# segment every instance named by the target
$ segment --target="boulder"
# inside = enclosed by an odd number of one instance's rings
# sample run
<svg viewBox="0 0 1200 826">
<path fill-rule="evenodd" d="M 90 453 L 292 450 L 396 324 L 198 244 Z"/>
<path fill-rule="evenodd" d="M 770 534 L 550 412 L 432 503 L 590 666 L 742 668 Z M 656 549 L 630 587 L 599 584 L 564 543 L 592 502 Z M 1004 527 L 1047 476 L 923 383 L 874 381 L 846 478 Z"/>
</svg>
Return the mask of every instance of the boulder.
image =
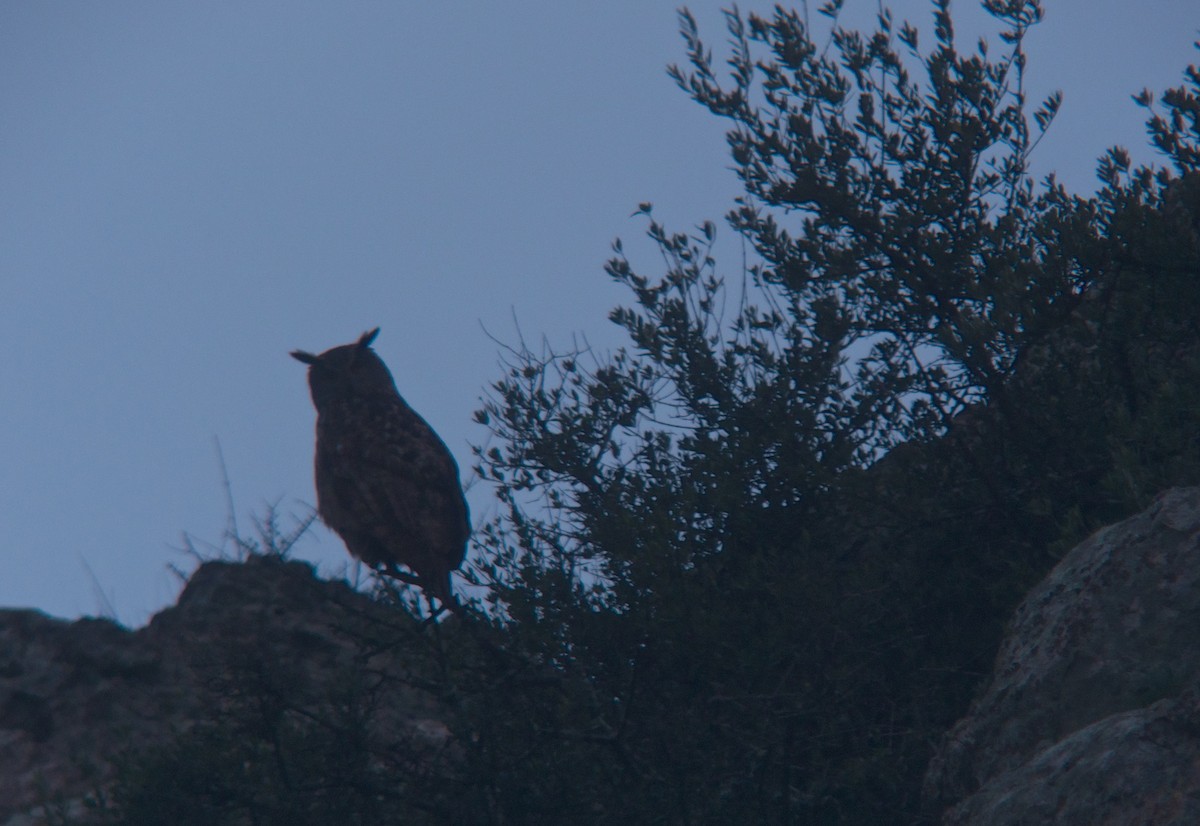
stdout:
<svg viewBox="0 0 1200 826">
<path fill-rule="evenodd" d="M 998 653 L 991 682 L 940 745 L 925 778 L 924 797 L 946 824 L 1139 824 L 1200 823 L 1200 636 L 1200 487 L 1166 491 L 1144 512 L 1100 531 L 1068 553 L 1018 607 Z"/>
<path fill-rule="evenodd" d="M 167 744 L 201 720 L 212 720 L 239 688 L 230 681 L 250 678 L 275 681 L 265 688 L 302 713 L 318 713 L 334 691 L 345 692 L 346 673 L 365 674 L 387 688 L 385 696 L 373 696 L 373 733 L 383 741 L 416 740 L 434 747 L 447 737 L 435 701 L 403 680 L 403 658 L 395 643 L 413 632 L 414 619 L 339 582 L 319 579 L 308 564 L 255 555 L 243 562 L 208 562 L 192 575 L 177 602 L 140 629 L 130 630 L 104 619 L 59 620 L 31 610 L 0 610 L 0 825 L 42 823 L 45 810 L 78 811 L 83 797 L 104 787 L 114 776 L 113 758 L 148 747 Z"/>
</svg>

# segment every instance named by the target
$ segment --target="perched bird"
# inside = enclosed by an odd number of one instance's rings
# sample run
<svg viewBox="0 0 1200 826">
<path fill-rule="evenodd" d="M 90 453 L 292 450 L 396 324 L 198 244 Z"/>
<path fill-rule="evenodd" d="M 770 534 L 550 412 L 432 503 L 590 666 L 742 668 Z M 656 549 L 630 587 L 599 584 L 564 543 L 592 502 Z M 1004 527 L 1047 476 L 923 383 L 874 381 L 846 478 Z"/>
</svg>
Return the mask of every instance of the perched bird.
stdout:
<svg viewBox="0 0 1200 826">
<path fill-rule="evenodd" d="M 343 539 L 350 553 L 376 570 L 419 587 L 447 608 L 457 608 L 450 587 L 450 573 L 461 565 L 471 530 L 468 508 L 460 485 L 458 467 L 448 448 L 429 425 L 402 398 L 384 361 L 370 348 L 380 329 L 374 328 L 352 344 L 335 347 L 317 355 L 298 350 L 290 355 L 309 366 L 308 381 L 317 413 L 315 471 L 319 516 Z M 413 573 L 398 570 L 402 564 Z"/>
</svg>

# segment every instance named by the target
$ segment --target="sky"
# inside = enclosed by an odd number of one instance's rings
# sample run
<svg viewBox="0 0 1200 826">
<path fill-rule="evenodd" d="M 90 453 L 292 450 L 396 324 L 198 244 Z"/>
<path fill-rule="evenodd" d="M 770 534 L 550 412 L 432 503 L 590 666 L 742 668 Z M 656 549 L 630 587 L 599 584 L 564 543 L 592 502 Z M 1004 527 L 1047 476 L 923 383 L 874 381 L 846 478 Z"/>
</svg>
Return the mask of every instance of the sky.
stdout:
<svg viewBox="0 0 1200 826">
<path fill-rule="evenodd" d="M 232 2 L 42 2 L 0 3 L 0 398 L 0 607 L 34 607 L 55 616 L 108 615 L 132 628 L 175 600 L 181 583 L 168 566 L 192 568 L 183 544 L 220 549 L 232 515 L 244 536 L 272 504 L 285 520 L 311 512 L 313 423 L 303 366 L 287 357 L 292 348 L 319 352 L 381 326 L 375 348 L 390 366 L 402 395 L 436 428 L 458 458 L 477 524 L 494 510 L 486 484 L 471 480 L 471 446 L 488 438 L 471 417 L 500 368 L 500 342 L 546 340 L 563 348 L 578 334 L 602 350 L 623 342 L 605 316 L 628 298 L 602 272 L 615 237 L 655 272 L 637 205 L 649 201 L 671 230 L 722 217 L 740 190 L 725 148 L 723 124 L 677 90 L 664 68 L 685 60 L 673 4 L 655 0 L 464 2 Z M 1033 159 L 1038 174 L 1053 171 L 1077 193 L 1094 190 L 1095 159 L 1110 145 L 1126 145 L 1139 162 L 1155 162 L 1132 93 L 1179 85 L 1186 64 L 1197 62 L 1200 13 L 1193 0 L 1045 0 L 1046 19 L 1029 38 L 1031 93 L 1064 92 L 1063 110 Z M 337 536 L 317 527 L 294 550 L 328 576 L 344 575 L 349 560 Z M 726 40 L 718 2 L 689 5 L 719 57 Z M 975 4 L 957 1 L 964 47 L 993 30 Z M 890 7 L 933 39 L 930 3 L 899 0 Z M 876 0 L 848 0 L 844 22 L 869 24 Z M 770 12 L 769 4 L 743 1 L 742 11 Z M 734 273 L 741 257 L 731 254 L 720 269 Z"/>
</svg>

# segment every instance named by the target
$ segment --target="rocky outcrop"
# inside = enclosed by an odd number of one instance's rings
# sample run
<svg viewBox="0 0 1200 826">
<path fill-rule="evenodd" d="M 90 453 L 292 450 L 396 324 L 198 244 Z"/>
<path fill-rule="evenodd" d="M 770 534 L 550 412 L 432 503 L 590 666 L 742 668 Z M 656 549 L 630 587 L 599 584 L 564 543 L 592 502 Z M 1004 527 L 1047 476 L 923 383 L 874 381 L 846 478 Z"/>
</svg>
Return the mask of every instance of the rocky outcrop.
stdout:
<svg viewBox="0 0 1200 826">
<path fill-rule="evenodd" d="M 998 654 L 992 680 L 967 715 L 947 734 L 926 776 L 925 797 L 947 824 L 1143 824 L 1200 823 L 1200 596 L 1200 487 L 1167 491 L 1142 514 L 1102 530 L 1071 551 L 1019 606 Z"/>
<path fill-rule="evenodd" d="M 0 824 L 37 823 L 41 805 L 72 805 L 113 778 L 110 759 L 125 752 L 168 742 L 229 699 L 231 675 L 253 673 L 281 682 L 290 705 L 316 709 L 347 671 L 368 672 L 391 689 L 387 696 L 375 698 L 375 735 L 383 739 L 416 738 L 436 747 L 445 737 L 433 699 L 411 688 L 402 677 L 403 663 L 394 646 L 371 646 L 365 641 L 397 635 L 398 624 L 414 625 L 407 615 L 379 604 L 343 583 L 319 580 L 307 564 L 270 557 L 252 557 L 244 563 L 212 562 L 202 565 L 190 579 L 176 605 L 156 615 L 147 626 L 132 632 L 106 620 L 89 619 L 67 622 L 30 610 L 0 610 Z"/>
<path fill-rule="evenodd" d="M 1167 491 L 1144 512 L 1094 535 L 1067 555 L 1018 607 L 997 656 L 993 678 L 966 716 L 944 737 L 925 779 L 929 810 L 945 824 L 1200 824 L 1200 589 L 1200 487 Z M 40 807 L 48 803 L 70 807 L 114 777 L 110 759 L 123 752 L 168 743 L 221 713 L 222 706 L 240 694 L 236 679 L 261 680 L 250 691 L 284 699 L 288 707 L 318 718 L 334 690 L 346 696 L 348 676 L 365 675 L 371 689 L 368 753 L 418 755 L 414 768 L 427 768 L 457 752 L 443 722 L 451 716 L 405 666 L 431 637 L 407 614 L 355 591 L 344 583 L 319 580 L 307 564 L 255 556 L 243 563 L 212 562 L 198 568 L 177 603 L 134 632 L 104 620 L 60 621 L 32 611 L 0 611 L 0 826 L 38 823 Z"/>
</svg>

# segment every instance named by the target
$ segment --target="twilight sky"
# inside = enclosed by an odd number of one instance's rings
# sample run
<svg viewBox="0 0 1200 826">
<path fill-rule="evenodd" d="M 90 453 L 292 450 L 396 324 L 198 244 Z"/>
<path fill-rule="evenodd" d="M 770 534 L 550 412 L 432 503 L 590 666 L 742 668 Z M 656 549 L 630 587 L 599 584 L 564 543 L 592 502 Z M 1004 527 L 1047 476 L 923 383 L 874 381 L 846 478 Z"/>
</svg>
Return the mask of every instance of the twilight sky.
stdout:
<svg viewBox="0 0 1200 826">
<path fill-rule="evenodd" d="M 301 366 L 286 355 L 295 347 L 318 352 L 381 325 L 377 347 L 408 401 L 438 429 L 469 476 L 470 445 L 487 437 L 470 419 L 487 384 L 499 376 L 497 338 L 515 340 L 514 318 L 528 340 L 567 344 L 577 332 L 602 349 L 622 343 L 604 316 L 626 297 L 601 271 L 615 236 L 653 269 L 634 210 L 644 200 L 676 231 L 722 216 L 739 190 L 724 148 L 723 125 L 675 89 L 664 66 L 684 60 L 673 4 L 649 0 L 567 3 L 548 0 L 395 2 L 40 2 L 0 4 L 0 385 L 0 607 L 35 607 L 63 617 L 111 612 L 134 627 L 175 598 L 179 584 L 166 565 L 190 567 L 181 536 L 219 545 L 228 520 L 215 440 L 223 450 L 242 534 L 269 502 L 302 516 L 313 503 L 311 460 L 314 418 Z M 1033 159 L 1039 174 L 1053 170 L 1076 192 L 1093 190 L 1095 160 L 1110 144 L 1126 145 L 1139 161 L 1154 161 L 1132 93 L 1178 85 L 1200 31 L 1196 0 L 1045 0 L 1047 19 L 1030 37 L 1032 93 L 1064 90 L 1064 109 Z M 348 562 L 341 541 L 321 527 L 296 552 L 336 576 Z M 960 43 L 965 51 L 981 32 L 1000 45 L 976 4 L 958 0 Z M 726 43 L 719 2 L 690 4 L 711 46 Z M 891 7 L 932 41 L 931 6 L 923 0 L 898 0 Z M 849 0 L 845 22 L 870 20 L 875 0 Z M 479 482 L 469 492 L 476 521 L 487 515 L 490 492 Z M 721 267 L 733 275 L 741 258 L 730 254 Z M 743 2 L 743 10 L 770 11 L 767 3 Z"/>
</svg>

